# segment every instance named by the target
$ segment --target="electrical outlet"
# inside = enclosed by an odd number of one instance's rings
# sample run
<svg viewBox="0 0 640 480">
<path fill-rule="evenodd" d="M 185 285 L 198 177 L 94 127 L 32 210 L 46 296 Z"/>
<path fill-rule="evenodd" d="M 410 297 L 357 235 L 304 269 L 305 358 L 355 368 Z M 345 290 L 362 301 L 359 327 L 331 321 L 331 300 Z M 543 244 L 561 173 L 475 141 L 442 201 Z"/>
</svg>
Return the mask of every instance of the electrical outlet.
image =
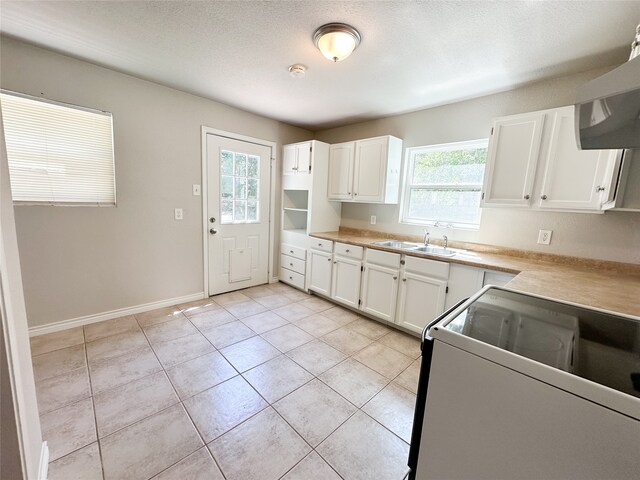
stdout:
<svg viewBox="0 0 640 480">
<path fill-rule="evenodd" d="M 550 230 L 539 230 L 539 233 L 537 242 L 538 244 L 549 245 L 551 241 L 552 231 Z"/>
<path fill-rule="evenodd" d="M 195 196 L 200 196 L 201 194 L 201 186 L 198 184 L 193 184 L 192 189 L 194 197 Z"/>
<path fill-rule="evenodd" d="M 370 223 L 371 225 L 375 225 L 377 220 L 375 215 L 371 215 L 370 219 Z"/>
<path fill-rule="evenodd" d="M 181 208 L 175 208 L 174 211 L 174 219 L 177 220 L 183 220 L 183 209 Z"/>
</svg>

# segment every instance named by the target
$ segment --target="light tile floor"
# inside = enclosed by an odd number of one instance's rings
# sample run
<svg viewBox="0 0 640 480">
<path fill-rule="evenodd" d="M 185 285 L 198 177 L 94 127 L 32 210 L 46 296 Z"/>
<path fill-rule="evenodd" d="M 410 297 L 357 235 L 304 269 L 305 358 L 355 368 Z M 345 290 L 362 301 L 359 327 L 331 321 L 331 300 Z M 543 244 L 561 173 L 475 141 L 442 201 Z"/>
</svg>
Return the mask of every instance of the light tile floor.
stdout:
<svg viewBox="0 0 640 480">
<path fill-rule="evenodd" d="M 134 479 L 283 480 L 401 480 L 405 474 L 419 369 L 419 340 L 317 297 L 310 296 L 280 283 L 251 288 L 202 300 L 32 338 L 33 365 L 44 439 L 50 444 L 50 480 Z"/>
</svg>

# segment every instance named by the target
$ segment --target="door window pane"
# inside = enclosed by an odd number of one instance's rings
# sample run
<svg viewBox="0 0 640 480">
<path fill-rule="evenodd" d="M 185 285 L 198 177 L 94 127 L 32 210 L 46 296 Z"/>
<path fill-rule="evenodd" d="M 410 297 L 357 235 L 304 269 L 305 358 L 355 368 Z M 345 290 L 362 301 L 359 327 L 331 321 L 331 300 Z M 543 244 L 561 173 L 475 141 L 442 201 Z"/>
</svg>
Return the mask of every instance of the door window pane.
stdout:
<svg viewBox="0 0 640 480">
<path fill-rule="evenodd" d="M 236 176 L 242 176 L 246 177 L 247 173 L 247 157 L 245 154 L 237 153 L 235 155 L 235 172 L 234 172 Z"/>
<path fill-rule="evenodd" d="M 247 180 L 247 197 L 251 199 L 257 199 L 258 197 L 258 179 L 251 179 L 251 178 Z"/>
<path fill-rule="evenodd" d="M 233 175 L 233 152 L 227 151 L 221 151 L 221 173 L 224 175 Z"/>
<path fill-rule="evenodd" d="M 247 203 L 247 222 L 257 222 L 258 218 L 258 201 L 252 200 L 248 200 Z"/>
<path fill-rule="evenodd" d="M 259 177 L 259 157 L 255 156 L 249 156 L 248 159 L 248 171 L 247 175 L 248 177 L 257 178 Z"/>
<path fill-rule="evenodd" d="M 235 200 L 234 203 L 234 223 L 242 223 L 246 222 L 246 200 Z"/>
<path fill-rule="evenodd" d="M 222 150 L 220 156 L 220 218 L 222 224 L 243 223 L 259 223 L 259 183 L 260 157 L 239 152 L 234 152 Z"/>
</svg>

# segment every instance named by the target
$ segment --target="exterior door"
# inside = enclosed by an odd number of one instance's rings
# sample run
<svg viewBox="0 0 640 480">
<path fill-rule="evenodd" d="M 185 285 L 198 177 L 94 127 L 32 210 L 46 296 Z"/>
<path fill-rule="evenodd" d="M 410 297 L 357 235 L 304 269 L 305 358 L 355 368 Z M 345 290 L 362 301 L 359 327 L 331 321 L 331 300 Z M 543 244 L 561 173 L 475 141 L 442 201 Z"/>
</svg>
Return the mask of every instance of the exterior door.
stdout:
<svg viewBox="0 0 640 480">
<path fill-rule="evenodd" d="M 209 295 L 213 295 L 262 284 L 267 283 L 268 279 L 270 170 L 271 147 L 227 138 L 211 134 L 207 134 L 207 165 L 208 187 L 207 213 L 209 272 Z"/>
</svg>

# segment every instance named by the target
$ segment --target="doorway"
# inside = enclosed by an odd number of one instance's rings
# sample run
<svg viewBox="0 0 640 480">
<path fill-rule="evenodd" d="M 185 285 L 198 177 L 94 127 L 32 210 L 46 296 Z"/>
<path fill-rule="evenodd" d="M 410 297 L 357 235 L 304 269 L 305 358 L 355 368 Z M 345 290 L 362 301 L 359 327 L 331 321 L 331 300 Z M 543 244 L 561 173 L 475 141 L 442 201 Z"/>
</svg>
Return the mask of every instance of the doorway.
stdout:
<svg viewBox="0 0 640 480">
<path fill-rule="evenodd" d="M 269 279 L 270 241 L 271 162 L 273 146 L 270 142 L 259 143 L 245 138 L 233 138 L 222 134 L 206 133 L 206 152 L 202 177 L 206 179 L 205 222 L 205 293 L 210 296 L 267 283 Z"/>
</svg>

